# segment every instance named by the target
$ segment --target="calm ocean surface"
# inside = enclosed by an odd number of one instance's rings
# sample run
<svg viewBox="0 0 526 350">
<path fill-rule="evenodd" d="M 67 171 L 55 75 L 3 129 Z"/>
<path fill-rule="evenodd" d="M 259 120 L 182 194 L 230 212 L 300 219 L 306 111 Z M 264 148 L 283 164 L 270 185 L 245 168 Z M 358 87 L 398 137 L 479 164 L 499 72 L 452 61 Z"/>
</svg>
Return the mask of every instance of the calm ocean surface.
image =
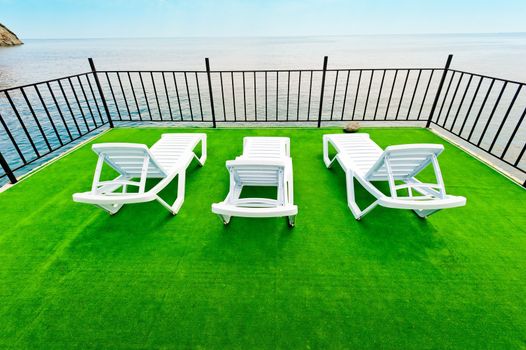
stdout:
<svg viewBox="0 0 526 350">
<path fill-rule="evenodd" d="M 0 48 L 0 89 L 59 77 L 89 70 L 87 58 L 93 57 L 98 69 L 177 70 L 204 69 L 204 57 L 210 57 L 212 69 L 256 69 L 321 68 L 323 55 L 329 55 L 329 67 L 336 68 L 438 67 L 443 67 L 448 53 L 454 54 L 452 68 L 526 82 L 526 33 L 511 34 L 480 34 L 418 35 L 317 37 L 265 38 L 188 38 L 112 39 L 44 40 L 25 40 L 25 45 L 11 48 Z"/>
<path fill-rule="evenodd" d="M 469 72 L 526 82 L 526 33 L 513 34 L 427 35 L 268 38 L 81 39 L 75 40 L 25 40 L 25 45 L 9 48 L 0 48 L 0 89 L 52 79 L 89 71 L 88 57 L 94 58 L 97 68 L 103 70 L 204 70 L 204 58 L 209 56 L 212 70 L 291 69 L 321 69 L 324 55 L 329 56 L 329 68 L 442 68 L 449 53 L 454 55 L 452 68 Z M 331 99 L 337 116 L 356 111 L 356 119 L 370 119 L 377 114 L 391 120 L 397 115 L 416 117 L 417 107 L 411 112 L 408 96 L 395 94 L 390 110 L 390 94 L 380 94 L 378 73 L 372 82 L 371 103 L 367 106 L 368 97 L 363 96 L 366 89 L 362 88 L 360 99 L 346 99 L 345 76 L 329 72 L 323 117 L 332 116 Z M 513 97 L 514 87 L 506 89 L 497 108 L 493 108 L 503 82 L 496 82 L 485 106 L 484 93 L 479 94 L 468 117 L 459 118 L 459 126 L 469 119 L 466 130 L 476 138 L 481 135 L 481 146 L 488 148 Z M 234 95 L 234 82 L 225 77 L 226 90 L 225 97 L 217 91 L 216 111 L 218 120 L 230 120 L 237 114 L 241 118 L 242 113 L 266 118 L 267 104 L 266 96 L 259 96 L 259 104 L 251 90 L 256 78 L 249 75 L 247 79 L 247 97 L 241 89 L 241 76 L 236 76 L 236 91 Z M 283 74 L 280 78 L 279 96 L 272 90 L 278 81 L 272 73 L 269 77 L 270 95 L 269 120 L 288 117 L 289 111 L 304 120 L 312 117 L 318 102 L 316 92 L 311 103 L 305 78 L 302 90 L 294 88 L 289 103 L 287 82 Z M 152 94 L 153 78 L 144 80 L 148 94 L 139 92 L 135 104 L 123 106 L 124 91 L 115 91 L 120 104 L 109 102 L 110 112 L 116 120 L 123 114 L 125 118 L 161 118 L 161 110 L 166 111 L 167 99 Z M 28 160 L 34 158 L 32 147 L 4 95 L 0 94 L 0 112 Z M 526 90 L 522 90 L 509 114 L 508 121 L 495 145 L 494 151 L 501 152 L 526 106 Z M 183 89 L 178 112 L 176 107 L 170 117 L 186 121 L 193 120 L 192 103 L 196 114 L 201 103 L 195 92 L 187 97 Z M 80 106 L 70 106 L 60 97 L 56 107 L 44 91 L 51 114 L 56 118 L 60 114 L 92 117 L 98 113 Z M 13 91 L 12 96 L 32 134 L 36 135 L 35 142 L 37 148 L 46 152 L 46 145 L 20 94 Z M 13 166 L 21 165 L 21 160 L 6 133 L 2 131 L 0 135 L 0 151 Z M 47 135 L 53 135 L 52 125 L 46 120 L 46 113 L 32 90 L 30 99 Z M 508 161 L 513 161 L 521 151 L 526 130 L 521 128 L 507 154 Z M 349 90 L 358 93 L 359 79 L 355 74 L 349 84 Z M 167 83 L 172 99 L 177 90 L 177 84 L 169 78 Z M 135 89 L 124 79 L 124 89 L 129 96 L 135 96 Z M 444 108 L 444 114 L 459 113 L 460 109 L 457 98 L 454 108 Z M 429 98 L 418 114 L 428 115 L 432 102 Z M 297 87 L 300 78 L 296 72 L 289 78 L 291 86 Z M 313 91 L 319 91 L 320 72 L 312 86 Z M 394 72 L 386 73 L 386 86 L 390 86 Z M 190 76 L 190 90 L 195 90 L 196 77 Z M 220 87 L 217 75 L 211 79 L 216 90 Z M 65 127 L 58 122 L 59 134 L 66 135 Z M 264 91 L 262 85 L 263 77 L 258 76 L 259 92 Z M 460 85 L 460 92 L 469 85 L 466 78 Z M 421 88 L 416 101 L 426 100 Z M 412 73 L 408 86 L 415 84 L 416 74 Z M 135 87 L 143 83 L 133 74 Z M 470 125 L 475 125 L 475 118 L 482 120 L 469 132 Z M 439 79 L 435 78 L 431 91 L 435 90 Z M 204 110 L 206 120 L 210 120 L 210 111 Z M 398 85 L 402 84 L 405 73 L 401 73 Z M 467 102 L 459 115 L 466 114 Z M 476 84 L 472 84 L 469 95 L 473 93 Z M 368 79 L 370 72 L 365 72 L 364 80 Z M 152 110 L 148 104 L 157 101 Z M 54 146 L 59 140 L 49 139 Z M 485 128 L 490 130 L 483 140 Z M 496 111 L 497 118 L 488 117 Z M 32 166 L 40 164 L 44 160 L 38 160 Z M 178 75 L 180 85 L 184 77 Z M 482 87 L 487 88 L 487 80 Z"/>
</svg>

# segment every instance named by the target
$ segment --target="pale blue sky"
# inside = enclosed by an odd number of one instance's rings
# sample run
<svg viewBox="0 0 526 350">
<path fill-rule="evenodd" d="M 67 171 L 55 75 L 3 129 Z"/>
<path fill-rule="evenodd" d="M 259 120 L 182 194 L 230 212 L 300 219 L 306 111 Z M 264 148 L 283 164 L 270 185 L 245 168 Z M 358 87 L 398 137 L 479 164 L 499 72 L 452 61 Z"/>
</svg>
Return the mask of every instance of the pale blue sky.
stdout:
<svg viewBox="0 0 526 350">
<path fill-rule="evenodd" d="M 0 0 L 0 20 L 24 39 L 33 38 L 90 38 L 113 37 L 244 36 L 297 36 L 320 35 L 389 34 L 526 32 L 526 0 L 369 0 L 255 0 L 251 1 L 231 0 Z"/>
</svg>

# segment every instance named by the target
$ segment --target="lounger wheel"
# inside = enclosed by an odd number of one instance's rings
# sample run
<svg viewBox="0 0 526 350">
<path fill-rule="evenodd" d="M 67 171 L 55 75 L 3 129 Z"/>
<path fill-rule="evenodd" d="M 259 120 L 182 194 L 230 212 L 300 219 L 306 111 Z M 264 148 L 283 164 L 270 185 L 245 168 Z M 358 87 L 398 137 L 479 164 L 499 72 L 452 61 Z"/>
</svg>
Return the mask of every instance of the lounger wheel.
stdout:
<svg viewBox="0 0 526 350">
<path fill-rule="evenodd" d="M 220 214 L 218 215 L 222 222 L 225 226 L 229 224 L 231 217 L 230 215 L 222 215 Z"/>
<path fill-rule="evenodd" d="M 292 228 L 293 227 L 295 226 L 295 216 L 290 216 L 288 217 L 287 218 L 288 226 Z"/>
</svg>

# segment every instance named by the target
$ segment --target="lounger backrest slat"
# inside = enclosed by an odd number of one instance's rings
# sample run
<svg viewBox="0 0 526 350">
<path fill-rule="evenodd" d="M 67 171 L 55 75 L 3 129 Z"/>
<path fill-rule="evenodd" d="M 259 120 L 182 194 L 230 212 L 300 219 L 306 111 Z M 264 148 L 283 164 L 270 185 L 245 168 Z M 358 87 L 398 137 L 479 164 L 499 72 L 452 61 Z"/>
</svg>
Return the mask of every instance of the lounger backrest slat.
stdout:
<svg viewBox="0 0 526 350">
<path fill-rule="evenodd" d="M 366 179 L 371 181 L 380 180 L 387 180 L 389 176 L 389 166 L 391 174 L 394 180 L 405 180 L 413 177 L 425 168 L 432 163 L 433 157 L 437 157 L 443 150 L 443 145 L 427 144 L 412 144 L 410 145 L 401 145 L 388 147 L 366 174 Z"/>
<path fill-rule="evenodd" d="M 122 175 L 129 178 L 141 177 L 142 170 L 146 157 L 149 157 L 147 176 L 157 178 L 166 176 L 166 172 L 151 154 L 146 146 L 141 144 L 121 143 L 109 143 L 105 144 L 99 144 L 93 145 L 94 152 L 104 156 L 104 161 Z"/>
<path fill-rule="evenodd" d="M 229 169 L 232 173 L 237 183 L 248 186 L 278 186 L 284 170 L 284 166 L 268 165 L 234 165 L 229 167 Z"/>
</svg>

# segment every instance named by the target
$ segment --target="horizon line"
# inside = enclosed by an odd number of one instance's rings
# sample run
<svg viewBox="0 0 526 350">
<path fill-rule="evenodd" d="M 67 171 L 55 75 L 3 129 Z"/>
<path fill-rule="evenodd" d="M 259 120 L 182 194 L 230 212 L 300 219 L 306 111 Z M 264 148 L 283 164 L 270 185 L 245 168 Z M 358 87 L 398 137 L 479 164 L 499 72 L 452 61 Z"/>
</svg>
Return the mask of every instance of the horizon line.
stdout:
<svg viewBox="0 0 526 350">
<path fill-rule="evenodd" d="M 223 36 L 203 36 L 199 35 L 193 36 L 148 36 L 126 37 L 122 36 L 108 37 L 60 37 L 40 38 L 36 37 L 30 38 L 21 38 L 24 40 L 91 40 L 95 39 L 99 40 L 110 39 L 213 39 L 232 39 L 255 38 L 295 38 L 318 37 L 346 37 L 369 36 L 421 36 L 434 35 L 438 36 L 443 35 L 494 35 L 517 34 L 526 34 L 526 31 L 513 31 L 511 32 L 460 32 L 408 33 L 394 33 L 388 34 L 384 33 L 372 34 L 326 34 L 304 35 L 253 35 L 251 36 L 247 35 L 231 36 L 227 35 Z"/>
</svg>

